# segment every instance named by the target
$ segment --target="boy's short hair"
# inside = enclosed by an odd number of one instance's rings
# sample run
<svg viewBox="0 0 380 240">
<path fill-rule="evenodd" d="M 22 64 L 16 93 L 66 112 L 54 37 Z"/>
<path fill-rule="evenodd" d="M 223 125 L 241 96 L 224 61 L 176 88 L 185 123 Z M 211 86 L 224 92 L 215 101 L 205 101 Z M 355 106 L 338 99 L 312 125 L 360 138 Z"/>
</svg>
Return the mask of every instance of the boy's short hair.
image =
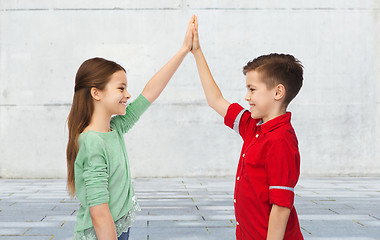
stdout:
<svg viewBox="0 0 380 240">
<path fill-rule="evenodd" d="M 250 71 L 258 71 L 262 77 L 262 81 L 266 84 L 269 89 L 271 89 L 277 85 L 280 84 L 284 85 L 285 89 L 285 95 L 284 104 L 287 106 L 294 98 L 298 93 L 302 86 L 303 80 L 303 66 L 300 61 L 293 56 L 288 54 L 282 54 L 272 53 L 272 54 L 260 56 L 250 61 L 244 66 L 243 71 L 244 75 Z"/>
</svg>

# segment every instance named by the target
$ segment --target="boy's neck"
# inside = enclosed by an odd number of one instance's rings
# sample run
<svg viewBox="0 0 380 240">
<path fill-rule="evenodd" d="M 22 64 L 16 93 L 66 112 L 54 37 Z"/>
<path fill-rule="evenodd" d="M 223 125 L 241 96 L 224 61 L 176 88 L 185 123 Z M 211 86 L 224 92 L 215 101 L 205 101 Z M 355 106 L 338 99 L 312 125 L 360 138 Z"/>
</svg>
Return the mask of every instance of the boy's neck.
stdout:
<svg viewBox="0 0 380 240">
<path fill-rule="evenodd" d="M 271 112 L 262 118 L 263 123 L 265 123 L 282 115 L 286 113 L 287 109 L 286 107 L 282 107 L 279 109 L 277 109 Z"/>
</svg>

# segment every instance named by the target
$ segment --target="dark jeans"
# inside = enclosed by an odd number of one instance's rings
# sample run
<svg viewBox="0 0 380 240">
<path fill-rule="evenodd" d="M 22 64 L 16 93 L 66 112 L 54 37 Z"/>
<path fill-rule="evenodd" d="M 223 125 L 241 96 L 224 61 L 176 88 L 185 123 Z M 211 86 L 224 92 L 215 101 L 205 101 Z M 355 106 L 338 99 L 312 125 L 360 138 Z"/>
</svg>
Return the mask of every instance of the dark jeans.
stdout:
<svg viewBox="0 0 380 240">
<path fill-rule="evenodd" d="M 119 238 L 118 236 L 118 240 L 128 240 L 129 238 L 130 227 L 127 232 L 123 232 L 120 236 Z"/>
</svg>

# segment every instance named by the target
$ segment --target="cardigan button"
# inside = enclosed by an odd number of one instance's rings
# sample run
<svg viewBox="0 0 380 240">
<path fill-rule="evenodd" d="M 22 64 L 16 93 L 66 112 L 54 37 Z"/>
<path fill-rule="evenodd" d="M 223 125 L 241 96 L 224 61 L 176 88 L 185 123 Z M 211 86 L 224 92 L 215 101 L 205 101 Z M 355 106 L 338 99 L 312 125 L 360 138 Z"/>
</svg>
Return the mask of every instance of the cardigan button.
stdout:
<svg viewBox="0 0 380 240">
<path fill-rule="evenodd" d="M 232 200 L 235 202 L 233 203 L 236 203 L 236 199 Z"/>
<path fill-rule="evenodd" d="M 260 137 L 259 136 L 259 134 L 256 134 L 256 138 Z"/>
<path fill-rule="evenodd" d="M 237 179 L 238 180 L 241 178 L 238 176 Z"/>
<path fill-rule="evenodd" d="M 239 225 L 239 222 L 236 222 L 236 225 Z"/>
</svg>

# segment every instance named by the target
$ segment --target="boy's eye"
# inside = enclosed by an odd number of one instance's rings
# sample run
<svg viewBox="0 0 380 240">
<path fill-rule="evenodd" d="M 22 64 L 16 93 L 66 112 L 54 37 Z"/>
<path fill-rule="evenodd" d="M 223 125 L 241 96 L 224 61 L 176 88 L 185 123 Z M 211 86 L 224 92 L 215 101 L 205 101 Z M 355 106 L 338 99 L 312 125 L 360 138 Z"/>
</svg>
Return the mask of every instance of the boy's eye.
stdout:
<svg viewBox="0 0 380 240">
<path fill-rule="evenodd" d="M 124 91 L 124 88 L 118 88 L 123 91 Z"/>
<path fill-rule="evenodd" d="M 251 88 L 250 91 L 254 91 L 256 89 Z"/>
</svg>

